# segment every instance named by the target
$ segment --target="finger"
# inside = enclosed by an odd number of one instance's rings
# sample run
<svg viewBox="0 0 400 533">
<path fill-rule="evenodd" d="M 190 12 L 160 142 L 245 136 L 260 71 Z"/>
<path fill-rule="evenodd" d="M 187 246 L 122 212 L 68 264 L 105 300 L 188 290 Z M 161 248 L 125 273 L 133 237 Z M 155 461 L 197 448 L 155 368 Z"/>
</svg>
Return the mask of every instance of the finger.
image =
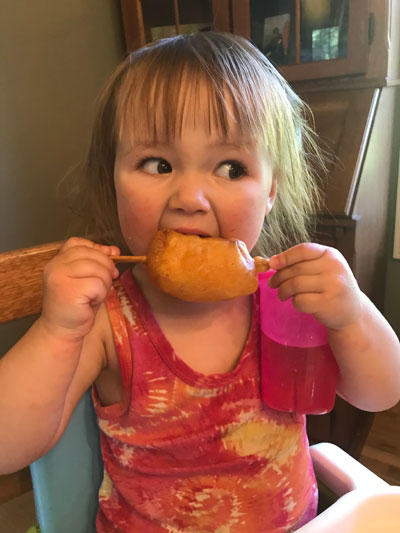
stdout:
<svg viewBox="0 0 400 533">
<path fill-rule="evenodd" d="M 67 274 L 69 278 L 81 279 L 86 278 L 98 278 L 102 280 L 104 284 L 108 287 L 111 285 L 114 274 L 115 267 L 111 261 L 111 267 L 110 267 L 92 259 L 79 259 L 68 264 L 68 269 Z"/>
<path fill-rule="evenodd" d="M 87 239 L 82 238 L 78 237 L 72 237 L 65 242 L 61 249 L 64 253 L 67 250 L 81 247 L 85 247 L 99 251 L 106 255 L 120 255 L 120 250 L 117 246 L 113 245 L 104 245 L 95 243 Z"/>
<path fill-rule="evenodd" d="M 91 307 L 95 308 L 99 306 L 106 298 L 109 291 L 110 285 L 104 283 L 103 279 L 99 277 L 95 277 L 91 278 L 85 278 L 79 280 L 79 287 L 82 301 L 85 305 L 88 301 Z"/>
<path fill-rule="evenodd" d="M 324 286 L 323 281 L 320 276 L 299 276 L 289 279 L 285 281 L 279 286 L 278 291 L 278 295 L 280 300 L 284 301 L 288 299 L 297 295 L 304 294 L 314 293 L 321 294 L 324 290 Z"/>
<path fill-rule="evenodd" d="M 65 251 L 71 248 L 81 246 L 85 246 L 89 248 L 93 248 L 95 247 L 95 243 L 94 242 L 84 238 L 78 237 L 71 237 L 64 243 L 61 249 L 61 251 Z"/>
<path fill-rule="evenodd" d="M 114 245 L 107 245 L 95 244 L 94 248 L 102 252 L 107 255 L 120 255 L 120 248 Z"/>
<path fill-rule="evenodd" d="M 270 262 L 270 268 L 274 270 L 280 270 L 296 264 L 303 261 L 308 261 L 315 260 L 323 256 L 328 247 L 314 243 L 304 243 L 295 246 L 281 253 L 271 257 Z"/>
<path fill-rule="evenodd" d="M 79 245 L 71 247 L 65 250 L 62 255 L 58 256 L 58 261 L 62 262 L 65 265 L 69 264 L 73 262 L 81 260 L 83 261 L 87 259 L 94 262 L 101 264 L 110 270 L 113 274 L 114 278 L 118 276 L 119 272 L 111 258 L 100 250 L 95 247 L 91 248 L 85 245 Z"/>
<path fill-rule="evenodd" d="M 112 283 L 112 279 L 118 275 L 114 273 L 115 268 L 111 260 L 109 265 L 105 265 L 101 262 L 96 261 L 87 257 L 87 254 L 83 259 L 79 259 L 65 263 L 54 264 L 52 268 L 45 269 L 44 276 L 45 289 L 51 288 L 64 294 L 65 287 L 70 287 L 70 282 L 74 282 L 78 280 L 93 278 L 99 279 L 107 291 L 107 293 Z M 76 283 L 72 286 L 76 288 Z M 64 283 L 69 280 L 67 285 Z"/>
<path fill-rule="evenodd" d="M 316 293 L 304 293 L 302 294 L 298 294 L 293 297 L 292 303 L 296 310 L 306 313 L 316 315 L 320 311 L 321 299 L 321 295 Z"/>
<path fill-rule="evenodd" d="M 272 288 L 278 288 L 281 284 L 290 279 L 295 277 L 302 276 L 319 275 L 325 273 L 323 262 L 319 260 L 320 258 L 315 260 L 303 261 L 292 266 L 285 268 L 281 270 L 277 270 L 268 280 L 268 285 Z"/>
</svg>

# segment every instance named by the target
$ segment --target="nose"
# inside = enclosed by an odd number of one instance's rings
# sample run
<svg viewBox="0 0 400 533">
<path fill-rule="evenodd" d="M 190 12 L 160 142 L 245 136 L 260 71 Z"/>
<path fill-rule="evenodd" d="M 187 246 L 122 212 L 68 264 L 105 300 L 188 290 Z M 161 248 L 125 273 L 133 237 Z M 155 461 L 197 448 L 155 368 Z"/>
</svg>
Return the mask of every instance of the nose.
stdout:
<svg viewBox="0 0 400 533">
<path fill-rule="evenodd" d="M 182 175 L 177 176 L 170 194 L 168 206 L 171 210 L 183 212 L 189 214 L 204 212 L 210 211 L 210 204 L 207 193 L 205 189 L 205 183 L 201 175 L 194 173 L 183 173 Z"/>
</svg>

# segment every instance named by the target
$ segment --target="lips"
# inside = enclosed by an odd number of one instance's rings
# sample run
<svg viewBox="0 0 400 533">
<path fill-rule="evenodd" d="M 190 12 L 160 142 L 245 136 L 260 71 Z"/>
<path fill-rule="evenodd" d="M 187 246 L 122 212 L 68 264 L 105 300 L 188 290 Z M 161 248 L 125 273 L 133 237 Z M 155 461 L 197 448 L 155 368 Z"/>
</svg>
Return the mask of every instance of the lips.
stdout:
<svg viewBox="0 0 400 533">
<path fill-rule="evenodd" d="M 189 235 L 196 235 L 202 237 L 211 237 L 211 235 L 204 231 L 200 229 L 196 228 L 170 228 L 177 232 L 182 234 Z"/>
</svg>

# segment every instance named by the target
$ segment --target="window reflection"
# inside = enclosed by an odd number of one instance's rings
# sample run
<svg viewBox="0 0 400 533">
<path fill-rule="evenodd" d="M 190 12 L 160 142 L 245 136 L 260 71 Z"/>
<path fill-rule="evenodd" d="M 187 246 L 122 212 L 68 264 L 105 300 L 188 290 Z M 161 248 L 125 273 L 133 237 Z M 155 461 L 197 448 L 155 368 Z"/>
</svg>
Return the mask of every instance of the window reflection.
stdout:
<svg viewBox="0 0 400 533">
<path fill-rule="evenodd" d="M 347 43 L 349 0 L 301 0 L 300 39 L 301 44 L 300 57 L 301 62 L 317 61 L 335 59 L 347 56 Z"/>
</svg>

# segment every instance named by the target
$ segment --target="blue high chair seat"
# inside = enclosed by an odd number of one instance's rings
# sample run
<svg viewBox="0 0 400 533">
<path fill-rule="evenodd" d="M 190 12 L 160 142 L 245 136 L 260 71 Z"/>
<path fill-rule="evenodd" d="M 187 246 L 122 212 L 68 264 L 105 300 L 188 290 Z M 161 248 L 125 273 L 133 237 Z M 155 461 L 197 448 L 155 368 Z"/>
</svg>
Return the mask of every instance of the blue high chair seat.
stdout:
<svg viewBox="0 0 400 533">
<path fill-rule="evenodd" d="M 35 504 L 37 517 L 42 533 L 96 533 L 95 521 L 98 505 L 98 492 L 103 476 L 103 465 L 101 457 L 99 430 L 97 426 L 90 391 L 87 391 L 78 404 L 73 414 L 65 432 L 55 446 L 45 455 L 33 463 L 30 467 L 34 491 Z"/>
</svg>

